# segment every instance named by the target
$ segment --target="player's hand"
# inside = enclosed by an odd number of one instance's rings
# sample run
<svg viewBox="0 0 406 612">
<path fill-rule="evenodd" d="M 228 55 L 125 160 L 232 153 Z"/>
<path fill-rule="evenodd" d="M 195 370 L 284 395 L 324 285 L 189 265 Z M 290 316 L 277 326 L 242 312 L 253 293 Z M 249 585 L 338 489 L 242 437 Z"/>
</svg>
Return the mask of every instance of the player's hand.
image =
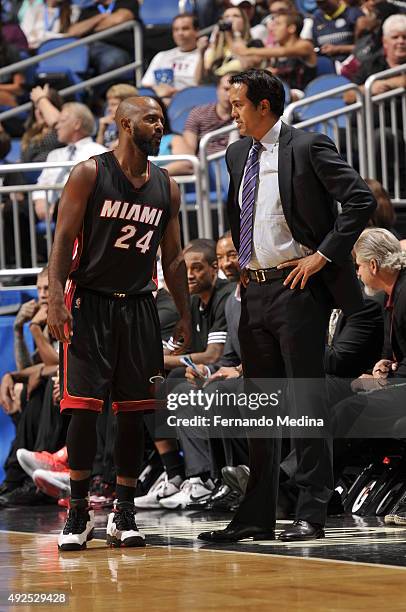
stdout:
<svg viewBox="0 0 406 612">
<path fill-rule="evenodd" d="M 7 414 L 13 414 L 13 406 L 15 398 L 15 394 L 14 389 L 15 385 L 14 381 L 12 377 L 8 372 L 3 377 L 1 382 L 0 391 L 0 401 L 3 406 L 4 410 Z"/>
<path fill-rule="evenodd" d="M 183 354 L 188 348 L 191 341 L 192 334 L 191 323 L 191 319 L 190 314 L 185 315 L 177 323 L 174 330 L 173 335 L 173 344 L 178 347 L 171 353 L 174 355 Z"/>
<path fill-rule="evenodd" d="M 304 289 L 309 278 L 323 268 L 328 261 L 323 256 L 317 253 L 298 259 L 292 260 L 276 266 L 279 269 L 290 267 L 294 268 L 286 278 L 283 284 L 287 287 L 290 283 L 290 289 L 294 289 L 300 281 L 300 289 Z"/>
<path fill-rule="evenodd" d="M 23 327 L 24 323 L 28 321 L 33 320 L 32 319 L 39 308 L 39 304 L 33 299 L 23 304 L 17 314 L 14 324 L 15 328 Z"/>
<path fill-rule="evenodd" d="M 397 370 L 397 363 L 387 359 L 380 359 L 375 365 L 372 371 L 372 376 L 375 378 L 386 379 L 391 371 Z"/>
<path fill-rule="evenodd" d="M 236 368 L 238 367 L 231 366 L 233 367 L 224 367 L 226 366 L 222 367 L 213 374 L 210 378 L 210 383 L 211 381 L 220 380 L 225 380 L 233 378 L 238 378 L 241 376 L 240 371 Z"/>
<path fill-rule="evenodd" d="M 31 321 L 32 324 L 36 324 L 42 326 L 46 324 L 47 320 L 48 309 L 48 305 L 47 304 L 43 304 L 39 309 Z"/>
<path fill-rule="evenodd" d="M 47 320 L 50 334 L 58 341 L 63 342 L 70 343 L 73 334 L 72 327 L 72 316 L 63 302 L 54 303 L 50 302 L 48 306 L 48 315 Z"/>
<path fill-rule="evenodd" d="M 185 376 L 189 383 L 194 384 L 199 380 L 202 381 L 201 377 L 207 378 L 207 374 L 205 365 L 201 364 L 196 364 L 196 369 L 199 370 L 197 373 L 195 369 L 189 366 L 186 369 Z M 201 374 L 201 376 L 199 376 L 198 372 Z"/>
</svg>

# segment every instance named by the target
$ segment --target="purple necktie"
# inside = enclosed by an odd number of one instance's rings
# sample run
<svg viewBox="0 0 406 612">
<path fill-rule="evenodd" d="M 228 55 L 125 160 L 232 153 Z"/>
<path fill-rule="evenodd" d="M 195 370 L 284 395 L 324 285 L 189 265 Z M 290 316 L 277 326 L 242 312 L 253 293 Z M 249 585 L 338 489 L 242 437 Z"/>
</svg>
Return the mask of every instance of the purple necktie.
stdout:
<svg viewBox="0 0 406 612">
<path fill-rule="evenodd" d="M 241 269 L 245 268 L 250 261 L 252 250 L 252 237 L 253 217 L 256 189 L 259 170 L 259 152 L 262 147 L 261 141 L 254 141 L 251 147 L 247 163 L 242 192 L 242 204 L 240 214 L 240 235 L 239 258 L 239 262 Z"/>
</svg>

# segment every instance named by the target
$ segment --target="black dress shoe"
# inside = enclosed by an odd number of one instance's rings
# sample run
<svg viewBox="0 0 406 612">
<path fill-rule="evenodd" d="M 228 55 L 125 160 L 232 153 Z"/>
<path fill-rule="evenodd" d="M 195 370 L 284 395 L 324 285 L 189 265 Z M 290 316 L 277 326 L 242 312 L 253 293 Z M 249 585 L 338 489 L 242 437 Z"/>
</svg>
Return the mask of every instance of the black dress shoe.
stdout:
<svg viewBox="0 0 406 612">
<path fill-rule="evenodd" d="M 303 520 L 296 520 L 291 526 L 286 529 L 279 535 L 278 539 L 284 541 L 291 541 L 310 540 L 324 538 L 325 536 L 324 530 L 322 525 L 308 522 Z"/>
<path fill-rule="evenodd" d="M 275 534 L 273 530 L 268 530 L 262 527 L 246 525 L 230 525 L 223 530 L 219 530 L 207 532 L 203 532 L 198 535 L 198 539 L 208 542 L 217 543 L 237 542 L 239 540 L 251 538 L 255 541 L 264 540 L 275 540 Z"/>
</svg>

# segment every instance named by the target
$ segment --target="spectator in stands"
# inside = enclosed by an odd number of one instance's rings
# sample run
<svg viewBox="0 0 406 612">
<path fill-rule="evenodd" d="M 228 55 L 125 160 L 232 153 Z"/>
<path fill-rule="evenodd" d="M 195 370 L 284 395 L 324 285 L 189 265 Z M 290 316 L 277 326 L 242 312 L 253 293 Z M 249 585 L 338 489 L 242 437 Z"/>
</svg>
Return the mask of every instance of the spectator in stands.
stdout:
<svg viewBox="0 0 406 612">
<path fill-rule="evenodd" d="M 313 40 L 315 47 L 318 47 L 321 54 L 329 56 L 333 59 L 341 62 L 347 58 L 354 50 L 355 37 L 354 34 L 356 28 L 357 20 L 364 15 L 358 7 L 350 7 L 342 0 L 316 0 L 318 8 L 313 15 Z"/>
<path fill-rule="evenodd" d="M 55 127 L 58 121 L 63 102 L 57 91 L 46 85 L 43 87 L 37 86 L 32 89 L 30 96 L 33 104 L 33 108 L 30 116 L 25 126 L 26 130 L 21 141 L 21 162 L 41 162 L 45 161 L 49 152 L 64 145 L 58 141 Z"/>
<path fill-rule="evenodd" d="M 196 86 L 200 83 L 202 75 L 203 61 L 202 55 L 207 45 L 204 40 L 198 38 L 198 25 L 197 18 L 191 14 L 185 13 L 176 16 L 172 22 L 172 34 L 176 47 L 166 51 L 162 51 L 154 56 L 141 82 L 141 86 L 151 88 L 168 104 L 174 94 L 187 87 Z"/>
<path fill-rule="evenodd" d="M 231 111 L 231 106 L 229 100 L 229 74 L 217 79 L 217 102 L 195 107 L 190 113 L 186 121 L 183 134 L 173 138 L 172 145 L 172 153 L 181 155 L 184 154 L 196 155 L 198 151 L 200 139 L 206 134 L 220 128 L 232 124 Z M 190 174 L 193 170 L 190 162 L 171 162 L 167 167 L 168 172 L 173 176 L 185 174 Z M 208 155 L 226 149 L 230 135 L 227 134 L 212 141 L 208 148 Z"/>
<path fill-rule="evenodd" d="M 397 125 L 397 142 L 394 140 L 391 109 L 389 104 L 384 104 L 384 125 L 380 129 L 380 119 L 378 105 L 374 104 L 374 118 L 377 173 L 378 178 L 382 177 L 381 162 L 382 128 L 384 132 L 387 155 L 388 177 L 388 189 L 390 193 L 394 194 L 394 176 L 396 172 L 400 182 L 400 194 L 406 194 L 406 170 L 404 149 L 403 115 L 401 97 L 396 97 L 395 102 Z M 406 62 L 406 15 L 396 14 L 387 18 L 383 25 L 382 50 L 365 60 L 353 80 L 364 92 L 364 83 L 369 76 L 392 68 L 399 67 Z M 406 76 L 405 73 L 383 79 L 377 79 L 372 85 L 371 91 L 374 96 L 397 88 L 406 86 Z M 347 105 L 356 101 L 355 92 L 346 92 L 343 97 Z M 395 166 L 396 157 L 394 149 L 398 146 L 398 154 L 399 166 Z"/>
<path fill-rule="evenodd" d="M 0 76 L 0 105 L 15 107 L 24 93 L 25 75 L 21 72 L 15 72 Z M 4 68 L 21 60 L 20 55 L 16 47 L 7 43 L 4 38 L 1 26 L 0 27 L 0 68 Z"/>
<path fill-rule="evenodd" d="M 68 32 L 70 36 L 80 37 L 103 31 L 131 20 L 138 20 L 139 7 L 138 0 L 95 0 L 92 4 L 82 9 L 78 21 L 69 28 Z M 98 74 L 103 74 L 122 66 L 132 61 L 134 57 L 133 32 L 129 29 L 102 40 L 96 41 L 89 45 L 90 63 Z"/>
<path fill-rule="evenodd" d="M 367 226 L 384 228 L 388 230 L 392 233 L 400 240 L 400 235 L 394 227 L 396 222 L 396 213 L 388 193 L 381 183 L 375 179 L 366 178 L 365 180 L 372 192 L 377 202 L 377 207 L 374 212 L 369 221 Z"/>
<path fill-rule="evenodd" d="M 24 51 L 28 50 L 28 43 L 24 34 L 19 25 L 18 12 L 18 8 L 17 3 L 13 0 L 3 0 L 1 3 L 1 16 L 0 23 L 2 24 L 3 36 L 7 44 L 15 46 L 20 51 Z"/>
<path fill-rule="evenodd" d="M 16 264 L 14 235 L 12 229 L 14 224 L 15 214 L 13 208 L 13 200 L 18 204 L 17 209 L 20 232 L 21 262 L 23 267 L 29 267 L 32 265 L 30 253 L 29 215 L 27 199 L 24 193 L 17 191 L 7 194 L 3 194 L 1 200 L 0 207 L 3 220 L 3 230 L 0 236 L 5 252 L 6 266 L 12 266 Z M 1 163 L 6 164 L 11 163 L 7 158 L 11 149 L 11 138 L 0 123 L 0 157 Z M 4 174 L 1 178 L 4 187 L 23 185 L 27 183 L 26 176 L 20 171 Z"/>
<path fill-rule="evenodd" d="M 105 115 L 99 119 L 98 131 L 97 133 L 96 142 L 104 146 L 109 149 L 113 149 L 117 145 L 118 137 L 118 130 L 115 121 L 115 114 L 120 102 L 129 97 L 138 95 L 138 90 L 133 86 L 125 83 L 121 83 L 112 86 L 107 90 L 106 99 L 107 106 Z"/>
<path fill-rule="evenodd" d="M 303 91 L 306 85 L 316 77 L 317 57 L 311 42 L 300 37 L 300 33 L 303 28 L 303 18 L 298 12 L 290 12 L 289 13 L 276 15 L 271 22 L 274 39 L 278 46 L 268 47 L 261 49 L 250 49 L 241 41 L 233 42 L 233 52 L 237 55 L 248 57 L 253 54 L 271 60 L 270 71 L 284 81 L 290 87 L 292 100 L 300 99 L 304 95 Z"/>
<path fill-rule="evenodd" d="M 272 21 L 275 17 L 292 12 L 297 12 L 296 6 L 293 0 L 269 0 L 268 4 L 269 12 L 268 16 L 263 21 L 267 30 L 267 36 L 264 42 L 265 46 L 274 46 L 276 42 L 274 37 L 273 30 Z M 312 18 L 308 15 L 302 15 L 304 20 L 302 29 L 299 36 L 304 39 L 308 39 L 312 40 L 313 22 Z"/>
<path fill-rule="evenodd" d="M 79 162 L 106 151 L 105 147 L 94 142 L 91 137 L 95 129 L 95 123 L 93 115 L 85 105 L 75 102 L 70 102 L 63 105 L 56 127 L 58 141 L 68 146 L 51 151 L 47 157 L 47 162 L 55 162 L 72 161 Z M 51 214 L 58 198 L 57 191 L 48 192 L 48 201 L 46 191 L 34 191 L 33 198 L 37 217 L 41 220 L 46 219 L 47 206 L 49 206 Z M 51 185 L 66 182 L 70 172 L 70 168 L 46 168 L 41 173 L 37 182 L 39 189 L 43 185 Z"/>
<path fill-rule="evenodd" d="M 220 20 L 213 30 L 208 47 L 204 55 L 204 66 L 205 72 L 209 75 L 223 76 L 223 75 L 241 71 L 243 67 L 240 60 L 233 54 L 232 47 L 233 41 L 237 40 L 243 40 L 246 44 L 255 46 L 258 41 L 251 41 L 250 26 L 246 13 L 239 7 L 232 7 L 225 10 Z M 259 45 L 264 46 L 260 40 Z"/>
<path fill-rule="evenodd" d="M 77 6 L 71 4 L 70 0 L 45 0 L 37 4 L 31 3 L 26 6 L 21 23 L 21 27 L 27 39 L 30 49 L 35 50 L 45 41 L 56 38 L 65 36 L 74 20 L 78 17 L 79 11 Z"/>
<path fill-rule="evenodd" d="M 355 83 L 362 87 L 368 77 L 369 76 L 388 69 L 398 67 L 406 62 L 406 15 L 397 14 L 388 17 L 383 24 L 383 28 L 382 49 L 377 53 L 363 62 L 358 72 L 353 79 Z M 375 81 L 372 88 L 372 94 L 379 94 L 400 87 L 405 87 L 406 83 L 406 76 L 403 74 L 401 75 Z M 345 97 L 346 102 L 349 103 L 356 98 L 348 94 Z"/>
<path fill-rule="evenodd" d="M 229 4 L 233 7 L 238 7 L 244 11 L 250 24 L 250 35 L 251 39 L 257 39 L 261 40 L 265 44 L 267 36 L 267 31 L 266 26 L 260 23 L 260 17 L 257 11 L 257 5 L 256 0 L 229 0 Z"/>
</svg>

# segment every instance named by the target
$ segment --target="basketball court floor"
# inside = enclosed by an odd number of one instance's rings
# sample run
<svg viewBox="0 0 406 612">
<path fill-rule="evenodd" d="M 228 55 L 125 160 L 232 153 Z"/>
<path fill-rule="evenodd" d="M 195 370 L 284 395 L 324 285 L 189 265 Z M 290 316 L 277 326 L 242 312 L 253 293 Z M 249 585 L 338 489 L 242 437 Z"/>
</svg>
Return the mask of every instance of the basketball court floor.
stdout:
<svg viewBox="0 0 406 612">
<path fill-rule="evenodd" d="M 355 516 L 329 518 L 325 539 L 305 543 L 255 542 L 248 540 L 232 545 L 208 545 L 196 539 L 200 531 L 224 527 L 231 516 L 210 513 L 153 511 L 137 513 L 137 522 L 147 537 L 147 547 L 142 549 L 110 549 L 104 543 L 107 510 L 97 511 L 95 538 L 84 552 L 59 553 L 57 549 L 57 535 L 64 521 L 65 513 L 63 509 L 48 506 L 39 508 L 15 508 L 0 510 L 0 610 L 72 610 L 76 612 L 136 610 L 174 612 L 198 611 L 271 610 L 284 612 L 299 611 L 343 611 L 406 610 L 406 528 L 385 526 L 382 519 L 366 519 Z M 29 593 L 39 601 L 42 593 L 48 595 L 48 602 L 27 604 Z M 12 603 L 11 594 L 20 594 L 20 603 Z M 278 523 L 278 528 L 283 529 L 283 521 Z"/>
</svg>

